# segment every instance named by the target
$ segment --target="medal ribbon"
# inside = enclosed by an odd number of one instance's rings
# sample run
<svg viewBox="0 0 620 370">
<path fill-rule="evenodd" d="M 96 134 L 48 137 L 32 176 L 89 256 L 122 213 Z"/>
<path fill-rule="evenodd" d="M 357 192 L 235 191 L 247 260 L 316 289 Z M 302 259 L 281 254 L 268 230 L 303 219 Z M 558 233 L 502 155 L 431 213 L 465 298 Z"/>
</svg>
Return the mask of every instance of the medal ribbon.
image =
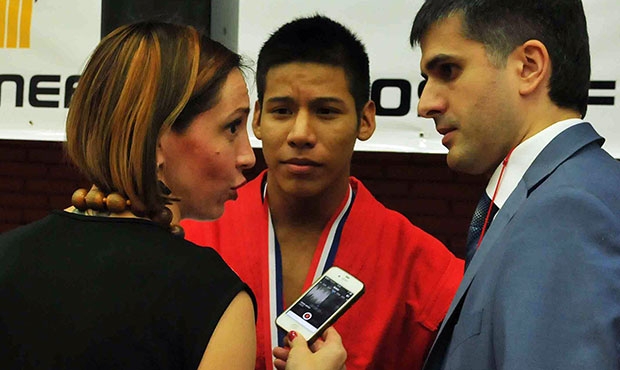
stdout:
<svg viewBox="0 0 620 370">
<path fill-rule="evenodd" d="M 308 274 L 308 279 L 305 284 L 307 287 L 324 273 L 328 269 L 332 266 L 337 252 L 341 234 L 347 217 L 350 211 L 354 198 L 354 193 L 350 185 L 347 195 L 324 229 L 318 244 Z M 269 223 L 268 230 L 268 237 L 269 295 L 270 335 L 272 347 L 283 346 L 283 339 L 286 333 L 279 333 L 275 321 L 276 317 L 284 311 L 283 302 L 283 293 L 282 270 L 280 247 L 274 229 L 269 208 L 267 206 Z M 267 201 L 266 192 L 266 181 L 263 188 L 263 200 Z"/>
</svg>

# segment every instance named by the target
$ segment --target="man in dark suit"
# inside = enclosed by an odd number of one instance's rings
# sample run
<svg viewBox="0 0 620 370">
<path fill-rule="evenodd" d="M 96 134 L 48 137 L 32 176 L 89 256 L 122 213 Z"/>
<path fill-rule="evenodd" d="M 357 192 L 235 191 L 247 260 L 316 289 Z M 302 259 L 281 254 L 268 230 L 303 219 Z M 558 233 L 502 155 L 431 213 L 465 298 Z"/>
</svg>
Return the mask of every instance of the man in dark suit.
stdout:
<svg viewBox="0 0 620 370">
<path fill-rule="evenodd" d="M 619 369 L 620 362 L 620 164 L 601 148 L 603 140 L 589 123 L 583 121 L 587 106 L 590 71 L 589 43 L 583 7 L 580 0 L 426 0 L 415 19 L 411 33 L 411 44 L 422 47 L 421 69 L 426 81 L 418 106 L 419 115 L 433 119 L 448 151 L 447 162 L 452 169 L 466 173 L 491 175 L 485 197 L 488 208 L 477 210 L 483 223 L 477 225 L 475 216 L 470 228 L 468 268 L 426 362 L 425 369 Z"/>
</svg>

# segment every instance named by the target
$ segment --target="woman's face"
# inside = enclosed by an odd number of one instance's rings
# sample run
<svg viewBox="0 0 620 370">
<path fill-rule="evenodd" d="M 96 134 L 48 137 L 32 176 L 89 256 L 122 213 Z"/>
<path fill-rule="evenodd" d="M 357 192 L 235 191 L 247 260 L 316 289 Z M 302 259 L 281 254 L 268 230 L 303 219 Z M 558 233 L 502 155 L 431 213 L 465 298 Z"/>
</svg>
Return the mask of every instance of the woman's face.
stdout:
<svg viewBox="0 0 620 370">
<path fill-rule="evenodd" d="M 246 125 L 249 112 L 249 98 L 245 81 L 240 71 L 235 68 L 228 76 L 220 92 L 220 100 L 214 107 L 196 116 L 185 131 L 181 134 L 170 131 L 162 135 L 158 145 L 157 158 L 159 178 L 172 190 L 171 196 L 181 199 L 177 202 L 180 212 L 180 217 L 207 220 L 219 218 L 224 210 L 224 203 L 229 200 L 235 200 L 237 196 L 237 189 L 247 181 L 241 171 L 252 167 L 255 163 L 255 157 L 249 141 Z"/>
</svg>

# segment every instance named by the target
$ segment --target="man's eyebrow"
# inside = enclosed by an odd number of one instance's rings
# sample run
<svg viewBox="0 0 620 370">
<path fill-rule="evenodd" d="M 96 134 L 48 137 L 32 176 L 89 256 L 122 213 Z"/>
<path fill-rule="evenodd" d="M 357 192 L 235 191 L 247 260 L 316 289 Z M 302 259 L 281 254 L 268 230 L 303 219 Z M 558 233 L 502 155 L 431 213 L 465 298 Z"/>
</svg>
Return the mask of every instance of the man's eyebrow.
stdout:
<svg viewBox="0 0 620 370">
<path fill-rule="evenodd" d="M 424 66 L 423 70 L 429 71 L 435 69 L 437 65 L 443 63 L 447 61 L 454 60 L 455 58 L 454 56 L 446 54 L 438 54 L 428 61 Z M 422 72 L 422 76 L 426 78 L 428 76 L 425 76 L 424 72 Z"/>
<path fill-rule="evenodd" d="M 283 96 L 277 96 L 273 97 L 271 97 L 265 101 L 267 102 L 265 103 L 289 103 L 293 102 L 293 99 L 291 97 Z"/>
<path fill-rule="evenodd" d="M 336 97 L 318 97 L 320 98 L 313 99 L 312 102 L 313 104 L 317 104 L 334 103 L 343 104 L 344 102 L 344 100 L 340 98 Z"/>
<path fill-rule="evenodd" d="M 312 99 L 311 103 L 314 104 L 337 103 L 341 104 L 345 103 L 343 99 L 336 97 L 327 96 L 325 97 L 319 97 Z M 275 96 L 267 99 L 265 103 L 293 103 L 294 99 L 290 97 L 284 96 Z"/>
</svg>

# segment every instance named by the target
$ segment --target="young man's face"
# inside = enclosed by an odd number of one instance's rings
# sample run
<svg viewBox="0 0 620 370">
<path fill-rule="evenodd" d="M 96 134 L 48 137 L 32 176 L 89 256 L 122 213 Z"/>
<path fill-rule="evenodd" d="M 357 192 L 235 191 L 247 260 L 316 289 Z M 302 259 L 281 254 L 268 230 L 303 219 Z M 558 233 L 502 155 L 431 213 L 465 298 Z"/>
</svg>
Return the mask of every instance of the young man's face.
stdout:
<svg viewBox="0 0 620 370">
<path fill-rule="evenodd" d="M 421 65 L 422 74 L 428 78 L 418 105 L 418 115 L 434 119 L 437 131 L 444 136 L 442 142 L 449 150 L 447 161 L 450 168 L 466 173 L 477 174 L 493 171 L 513 146 L 520 141 L 521 130 L 518 118 L 520 113 L 518 107 L 519 92 L 515 85 L 517 73 L 508 68 L 494 66 L 489 59 L 482 43 L 466 39 L 462 34 L 461 17 L 457 15 L 438 22 L 429 28 L 420 43 L 422 52 Z"/>
<path fill-rule="evenodd" d="M 262 106 L 256 105 L 253 127 L 256 137 L 262 140 L 263 153 L 269 170 L 269 183 L 287 194 L 300 197 L 310 197 L 317 196 L 336 188 L 341 190 L 347 184 L 350 171 L 350 163 L 356 139 L 366 140 L 371 136 L 375 126 L 374 115 L 374 106 L 372 102 L 367 103 L 358 120 L 354 99 L 350 92 L 343 68 L 317 63 L 300 63 L 296 62 L 277 66 L 270 69 L 267 74 Z"/>
</svg>

